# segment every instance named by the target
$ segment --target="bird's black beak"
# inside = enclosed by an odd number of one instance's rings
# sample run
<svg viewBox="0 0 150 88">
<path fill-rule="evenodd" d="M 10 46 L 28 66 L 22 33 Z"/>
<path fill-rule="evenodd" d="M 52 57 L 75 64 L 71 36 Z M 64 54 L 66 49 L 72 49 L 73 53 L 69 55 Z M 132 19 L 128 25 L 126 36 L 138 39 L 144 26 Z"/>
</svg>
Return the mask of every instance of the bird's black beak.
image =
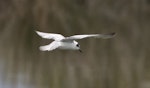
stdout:
<svg viewBox="0 0 150 88">
<path fill-rule="evenodd" d="M 82 50 L 80 48 L 79 51 L 80 52 L 82 53 Z"/>
</svg>

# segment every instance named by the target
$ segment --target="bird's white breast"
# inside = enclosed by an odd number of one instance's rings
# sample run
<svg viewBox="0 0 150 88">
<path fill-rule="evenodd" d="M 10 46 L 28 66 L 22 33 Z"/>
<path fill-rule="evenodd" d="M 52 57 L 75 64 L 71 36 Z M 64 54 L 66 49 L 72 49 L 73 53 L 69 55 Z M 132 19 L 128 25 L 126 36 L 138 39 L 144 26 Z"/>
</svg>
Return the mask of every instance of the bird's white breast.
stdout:
<svg viewBox="0 0 150 88">
<path fill-rule="evenodd" d="M 61 46 L 58 48 L 63 49 L 67 49 L 75 50 L 79 49 L 75 46 L 74 42 L 60 42 Z"/>
</svg>

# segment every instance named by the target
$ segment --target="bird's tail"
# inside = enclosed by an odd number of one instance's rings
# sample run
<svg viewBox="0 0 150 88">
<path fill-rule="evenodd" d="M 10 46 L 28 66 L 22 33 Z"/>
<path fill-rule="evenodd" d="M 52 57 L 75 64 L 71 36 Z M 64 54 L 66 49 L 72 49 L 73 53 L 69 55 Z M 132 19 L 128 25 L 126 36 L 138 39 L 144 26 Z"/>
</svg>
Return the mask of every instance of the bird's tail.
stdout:
<svg viewBox="0 0 150 88">
<path fill-rule="evenodd" d="M 49 50 L 49 45 L 43 45 L 45 46 L 41 46 L 38 48 L 42 51 L 49 51 L 50 49 Z"/>
</svg>

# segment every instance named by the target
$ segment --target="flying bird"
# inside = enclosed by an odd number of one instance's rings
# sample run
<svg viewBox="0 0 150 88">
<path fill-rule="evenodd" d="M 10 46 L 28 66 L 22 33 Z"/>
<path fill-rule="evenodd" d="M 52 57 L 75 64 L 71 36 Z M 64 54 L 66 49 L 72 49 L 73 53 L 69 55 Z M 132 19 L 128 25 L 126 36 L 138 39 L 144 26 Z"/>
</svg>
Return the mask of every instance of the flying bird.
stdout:
<svg viewBox="0 0 150 88">
<path fill-rule="evenodd" d="M 73 50 L 80 50 L 78 51 L 82 52 L 80 48 L 80 46 L 78 42 L 76 40 L 87 38 L 93 37 L 94 38 L 99 38 L 106 39 L 111 38 L 115 36 L 115 33 L 103 34 L 87 34 L 79 35 L 75 35 L 68 37 L 64 37 L 63 35 L 59 34 L 52 33 L 48 33 L 37 31 L 35 31 L 39 36 L 45 39 L 50 39 L 54 40 L 53 42 L 47 45 L 41 46 L 38 48 L 42 51 L 51 51 L 56 49 L 60 49 Z"/>
</svg>

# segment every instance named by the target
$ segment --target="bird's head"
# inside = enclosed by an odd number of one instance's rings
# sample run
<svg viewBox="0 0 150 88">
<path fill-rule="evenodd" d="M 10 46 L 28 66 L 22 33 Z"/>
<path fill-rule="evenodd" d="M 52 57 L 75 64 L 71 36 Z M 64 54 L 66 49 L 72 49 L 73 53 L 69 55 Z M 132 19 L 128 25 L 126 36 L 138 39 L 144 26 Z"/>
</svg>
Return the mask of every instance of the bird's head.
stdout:
<svg viewBox="0 0 150 88">
<path fill-rule="evenodd" d="M 74 41 L 74 43 L 75 49 L 80 51 L 81 53 L 82 51 L 82 49 L 81 51 L 80 46 L 78 42 Z"/>
</svg>

